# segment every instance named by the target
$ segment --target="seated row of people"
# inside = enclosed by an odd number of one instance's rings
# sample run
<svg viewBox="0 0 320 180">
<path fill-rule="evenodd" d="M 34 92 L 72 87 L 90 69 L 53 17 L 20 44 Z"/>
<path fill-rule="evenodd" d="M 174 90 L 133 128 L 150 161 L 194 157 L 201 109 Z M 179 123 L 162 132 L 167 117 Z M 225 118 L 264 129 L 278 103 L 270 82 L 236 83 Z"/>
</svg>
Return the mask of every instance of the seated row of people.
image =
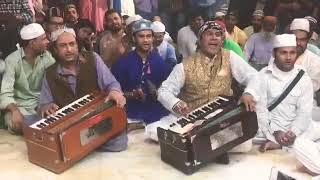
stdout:
<svg viewBox="0 0 320 180">
<path fill-rule="evenodd" d="M 297 144 L 296 152 L 301 154 L 301 148 L 304 144 L 304 137 L 299 137 L 306 132 L 311 120 L 313 92 L 318 89 L 319 78 L 315 76 L 311 77 L 313 71 L 307 69 L 302 78 L 284 101 L 279 104 L 272 112 L 268 112 L 267 108 L 280 94 L 301 69 L 299 65 L 295 65 L 299 52 L 304 52 L 304 46 L 299 45 L 301 30 L 293 31 L 295 35 L 280 35 L 275 38 L 273 54 L 274 60 L 270 61 L 269 66 L 265 68 L 259 73 L 234 52 L 223 48 L 225 37 L 225 29 L 219 22 L 209 21 L 202 25 L 198 34 L 199 48 L 196 54 L 187 58 L 180 64 L 176 65 L 171 73 L 172 66 L 164 61 L 157 49 L 153 48 L 154 34 L 150 21 L 138 20 L 132 26 L 132 33 L 135 49 L 120 58 L 111 67 L 112 75 L 97 53 L 90 51 L 85 53 L 79 48 L 75 32 L 69 29 L 60 29 L 51 34 L 53 56 L 46 50 L 48 43 L 43 28 L 38 24 L 33 23 L 24 27 L 20 34 L 25 43 L 21 48 L 6 58 L 6 69 L 0 95 L 1 101 L 1 108 L 6 110 L 6 122 L 11 132 L 21 132 L 22 122 L 31 123 L 46 115 L 52 114 L 60 108 L 85 94 L 95 90 L 110 91 L 107 100 L 115 100 L 118 106 L 122 107 L 127 103 L 127 113 L 129 121 L 138 121 L 146 123 L 146 135 L 152 139 L 157 140 L 156 127 L 168 128 L 172 121 L 209 101 L 219 95 L 233 96 L 233 92 L 231 88 L 232 78 L 248 87 L 243 96 L 242 100 L 248 106 L 248 110 L 255 109 L 255 103 L 259 120 L 260 130 L 267 140 L 261 147 L 262 150 L 274 149 L 283 146 L 291 146 L 295 147 L 296 137 L 300 139 Z M 101 151 L 118 151 L 125 150 L 127 146 L 127 136 L 125 132 L 102 146 Z M 320 155 L 313 152 L 311 157 L 307 154 L 302 154 L 313 167 L 319 168 L 318 163 L 312 161 L 314 156 Z M 247 142 L 239 147 L 238 151 L 243 152 L 251 149 L 251 142 Z M 303 59 L 297 63 L 304 64 L 307 59 Z M 311 169 L 315 173 L 320 173 L 316 170 Z M 89 37 L 84 35 L 84 39 Z"/>
</svg>

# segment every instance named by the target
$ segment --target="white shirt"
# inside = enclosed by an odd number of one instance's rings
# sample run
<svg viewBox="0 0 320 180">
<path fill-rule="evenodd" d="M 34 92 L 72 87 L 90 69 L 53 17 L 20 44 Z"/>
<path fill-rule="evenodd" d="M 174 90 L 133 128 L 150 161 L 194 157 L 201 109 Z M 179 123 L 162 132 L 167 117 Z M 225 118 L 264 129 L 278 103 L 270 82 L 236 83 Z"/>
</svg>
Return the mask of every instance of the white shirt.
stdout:
<svg viewBox="0 0 320 180">
<path fill-rule="evenodd" d="M 121 0 L 121 14 L 125 14 L 129 16 L 135 15 L 135 8 L 134 1 L 132 0 Z"/>
<path fill-rule="evenodd" d="M 181 99 L 177 98 L 177 97 L 180 92 L 180 91 L 184 86 L 185 80 L 184 67 L 182 63 L 176 65 L 171 73 L 167 79 L 162 84 L 158 91 L 158 98 L 159 102 L 161 102 L 164 107 L 172 111 L 173 106 Z M 247 84 L 249 80 L 254 78 L 253 77 L 257 74 L 257 71 L 248 64 L 238 55 L 232 51 L 230 51 L 230 60 L 232 76 L 241 84 Z"/>
<path fill-rule="evenodd" d="M 300 65 L 305 69 L 307 73 L 310 77 L 312 81 L 313 85 L 313 90 L 316 91 L 320 88 L 320 56 L 318 56 L 310 51 L 311 50 L 306 49 L 304 53 L 297 58 L 296 64 Z"/>
<path fill-rule="evenodd" d="M 197 40 L 197 36 L 196 35 L 192 30 L 190 26 L 185 26 L 178 31 L 177 40 L 177 45 L 178 51 L 183 57 L 184 58 L 193 55 L 196 51 L 197 46 L 196 44 Z"/>
<path fill-rule="evenodd" d="M 256 110 L 259 123 L 259 128 L 266 134 L 273 134 L 273 132 L 278 130 L 285 131 L 290 130 L 297 136 L 306 130 L 311 120 L 313 103 L 313 92 L 311 78 L 305 73 L 296 85 L 279 105 L 270 112 L 267 109 L 270 105 L 274 103 L 296 76 L 302 67 L 298 65 L 295 65 L 294 69 L 289 72 L 284 72 L 278 69 L 274 63 L 273 58 L 267 67 L 263 68 L 258 74 L 255 80 L 250 82 L 245 92 L 249 93 L 254 96 L 255 100 L 257 101 Z"/>
</svg>

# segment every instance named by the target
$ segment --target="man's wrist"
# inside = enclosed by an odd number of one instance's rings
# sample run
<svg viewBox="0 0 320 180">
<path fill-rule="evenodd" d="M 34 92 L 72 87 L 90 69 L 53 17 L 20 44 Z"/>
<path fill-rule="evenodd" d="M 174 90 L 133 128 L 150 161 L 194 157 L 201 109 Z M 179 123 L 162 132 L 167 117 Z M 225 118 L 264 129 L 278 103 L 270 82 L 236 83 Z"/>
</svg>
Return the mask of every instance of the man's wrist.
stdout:
<svg viewBox="0 0 320 180">
<path fill-rule="evenodd" d="M 19 110 L 17 106 L 15 105 L 17 104 L 11 103 L 7 106 L 6 110 L 11 112 L 18 111 Z"/>
</svg>

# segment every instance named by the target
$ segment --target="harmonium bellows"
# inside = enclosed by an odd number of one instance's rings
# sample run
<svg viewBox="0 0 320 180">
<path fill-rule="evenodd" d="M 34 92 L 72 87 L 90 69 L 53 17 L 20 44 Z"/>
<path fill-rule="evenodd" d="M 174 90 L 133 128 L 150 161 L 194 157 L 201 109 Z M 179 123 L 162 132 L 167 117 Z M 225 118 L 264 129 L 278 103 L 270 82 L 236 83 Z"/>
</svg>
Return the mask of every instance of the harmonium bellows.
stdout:
<svg viewBox="0 0 320 180">
<path fill-rule="evenodd" d="M 28 151 L 28 155 L 29 161 L 40 166 L 56 173 L 61 173 L 73 165 L 92 151 L 112 138 L 125 130 L 127 121 L 126 113 L 123 108 L 116 107 L 113 101 L 105 102 L 106 93 L 93 93 L 84 96 L 64 107 L 60 109 L 54 114 L 42 119 L 31 125 L 24 125 L 23 129 Z"/>
<path fill-rule="evenodd" d="M 219 96 L 212 101 L 194 110 L 184 117 L 179 118 L 166 129 L 160 127 L 157 129 L 159 142 L 161 151 L 161 159 L 165 162 L 173 166 L 186 174 L 191 174 L 210 162 L 221 162 L 226 164 L 230 161 L 227 152 L 238 145 L 254 137 L 258 129 L 257 118 L 256 113 L 246 111 L 244 105 L 237 105 L 232 97 L 223 96 Z"/>
</svg>

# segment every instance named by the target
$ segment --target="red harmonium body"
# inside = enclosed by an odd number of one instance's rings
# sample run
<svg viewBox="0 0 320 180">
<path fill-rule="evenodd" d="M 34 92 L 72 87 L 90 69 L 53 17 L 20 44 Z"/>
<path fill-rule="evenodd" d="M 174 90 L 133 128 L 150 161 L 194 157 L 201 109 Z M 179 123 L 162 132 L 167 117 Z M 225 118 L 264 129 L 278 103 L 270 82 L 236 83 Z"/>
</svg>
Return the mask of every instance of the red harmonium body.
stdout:
<svg viewBox="0 0 320 180">
<path fill-rule="evenodd" d="M 114 102 L 105 102 L 106 93 L 94 93 L 85 96 L 62 108 L 53 115 L 40 120 L 30 126 L 24 125 L 24 136 L 26 141 L 28 152 L 29 161 L 40 166 L 56 173 L 61 173 L 67 169 L 101 145 L 105 143 L 110 139 L 118 135 L 124 131 L 126 127 L 127 119 L 126 114 L 123 108 L 116 107 Z"/>
</svg>

